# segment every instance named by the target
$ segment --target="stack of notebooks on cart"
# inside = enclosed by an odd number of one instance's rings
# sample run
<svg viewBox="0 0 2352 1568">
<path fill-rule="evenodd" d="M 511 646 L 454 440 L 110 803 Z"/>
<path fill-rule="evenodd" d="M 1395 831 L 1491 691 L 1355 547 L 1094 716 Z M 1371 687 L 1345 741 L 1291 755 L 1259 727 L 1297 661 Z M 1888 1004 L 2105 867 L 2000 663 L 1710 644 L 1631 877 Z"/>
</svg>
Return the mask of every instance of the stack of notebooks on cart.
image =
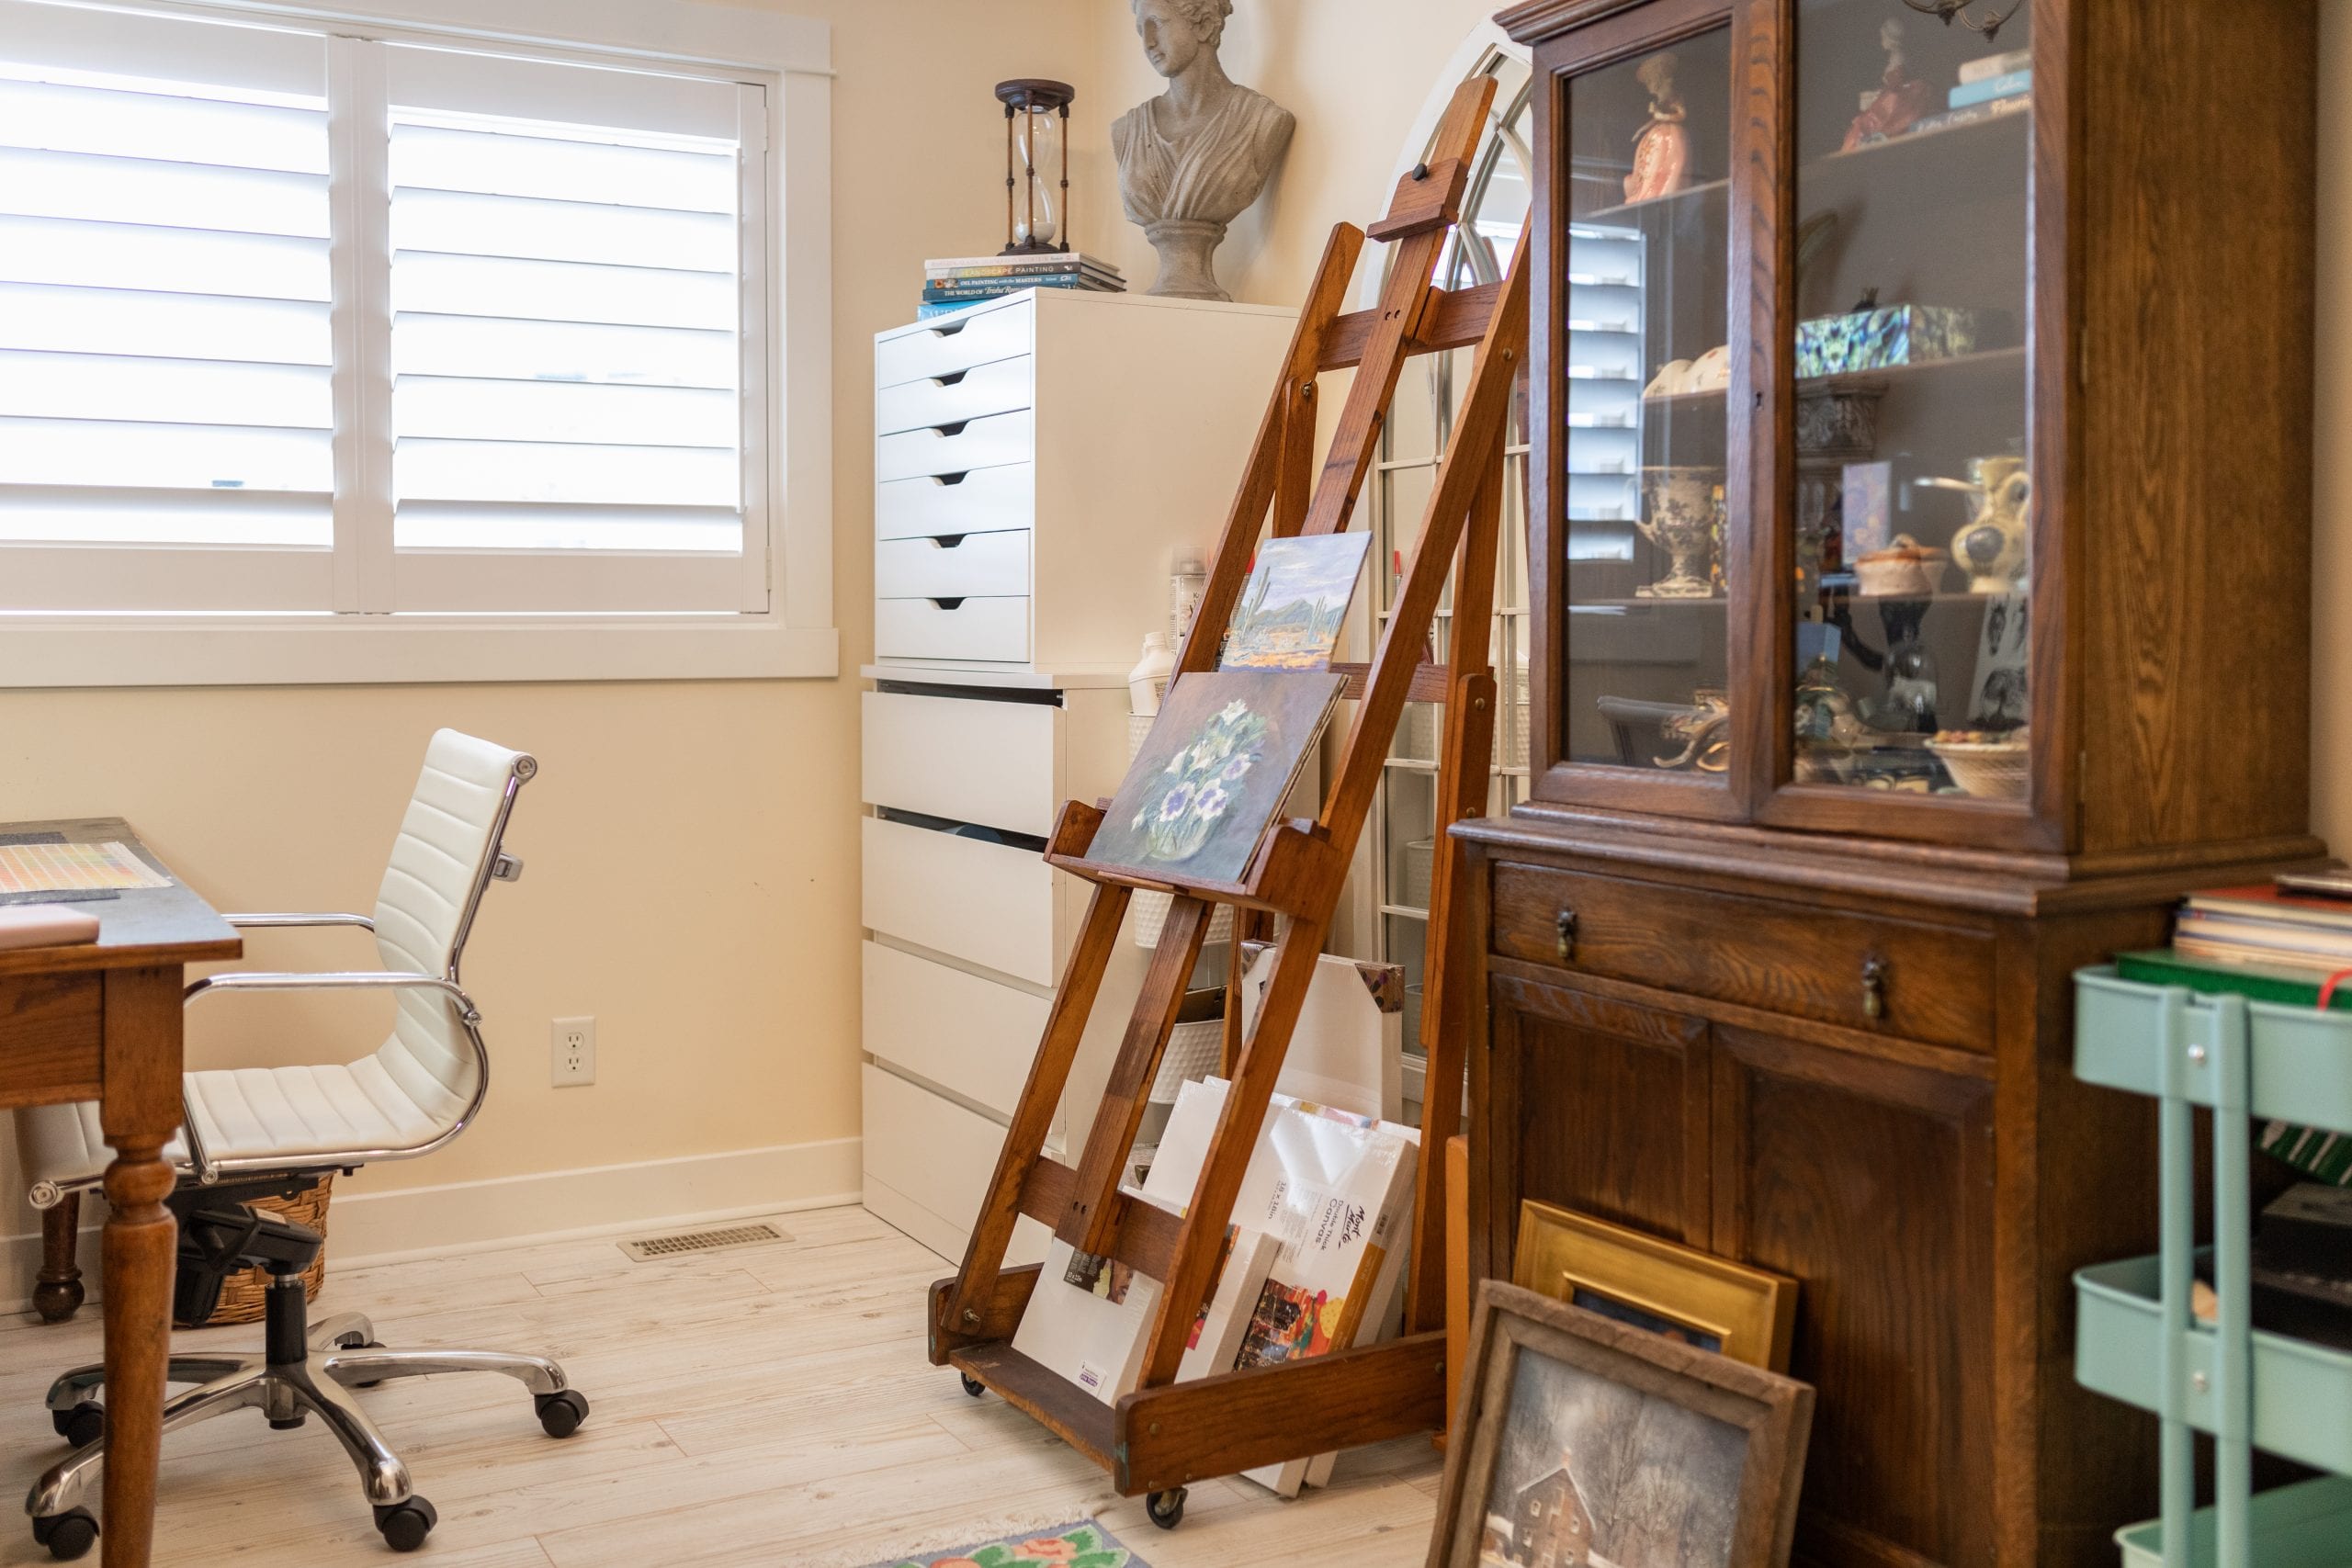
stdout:
<svg viewBox="0 0 2352 1568">
<path fill-rule="evenodd" d="M 925 263 L 925 281 L 918 317 L 926 319 L 1025 288 L 1049 288 L 1106 292 L 1124 292 L 1126 287 L 1120 270 L 1110 263 L 1076 251 L 933 259 Z"/>
</svg>

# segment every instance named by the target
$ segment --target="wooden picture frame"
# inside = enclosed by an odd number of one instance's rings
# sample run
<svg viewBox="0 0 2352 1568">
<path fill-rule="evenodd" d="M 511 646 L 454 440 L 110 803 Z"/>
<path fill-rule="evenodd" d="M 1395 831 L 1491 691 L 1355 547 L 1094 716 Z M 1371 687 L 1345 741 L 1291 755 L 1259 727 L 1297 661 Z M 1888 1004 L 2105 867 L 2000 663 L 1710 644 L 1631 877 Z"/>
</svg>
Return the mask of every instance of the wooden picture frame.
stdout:
<svg viewBox="0 0 2352 1568">
<path fill-rule="evenodd" d="M 1427 1568 L 1580 1568 L 1599 1556 L 1623 1568 L 1781 1568 L 1789 1556 L 1815 1394 L 1810 1386 L 1497 1280 L 1483 1284 L 1431 1538 Z M 1578 1473 L 1577 1444 L 1602 1455 Z"/>
<path fill-rule="evenodd" d="M 1514 1285 L 1774 1372 L 1788 1370 L 1799 1281 L 1539 1201 L 1524 1200 L 1512 1269 Z"/>
</svg>

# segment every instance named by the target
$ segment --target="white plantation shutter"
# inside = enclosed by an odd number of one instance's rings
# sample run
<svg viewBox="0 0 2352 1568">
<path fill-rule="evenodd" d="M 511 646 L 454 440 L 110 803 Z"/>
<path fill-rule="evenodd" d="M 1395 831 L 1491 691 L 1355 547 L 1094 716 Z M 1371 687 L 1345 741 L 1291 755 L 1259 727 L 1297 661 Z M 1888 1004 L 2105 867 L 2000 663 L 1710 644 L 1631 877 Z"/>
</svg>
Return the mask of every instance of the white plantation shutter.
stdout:
<svg viewBox="0 0 2352 1568">
<path fill-rule="evenodd" d="M 0 0 L 0 610 L 214 610 L 539 614 L 766 611 L 771 467 L 767 418 L 766 93 L 718 78 L 108 10 L 62 0 Z"/>
<path fill-rule="evenodd" d="M 388 65 L 394 535 L 401 607 L 471 610 L 509 608 L 723 609 L 764 607 L 765 476 L 746 456 L 765 446 L 747 409 L 745 345 L 763 342 L 754 279 L 764 271 L 746 205 L 756 205 L 765 99 L 757 88 L 549 62 L 501 61 L 473 53 L 390 46 Z"/>
<path fill-rule="evenodd" d="M 161 21 L 128 48 L 107 37 L 117 19 L 69 7 L 12 5 L 0 11 L 0 609 L 322 608 L 329 577 L 334 490 L 324 39 L 287 30 Z"/>
</svg>

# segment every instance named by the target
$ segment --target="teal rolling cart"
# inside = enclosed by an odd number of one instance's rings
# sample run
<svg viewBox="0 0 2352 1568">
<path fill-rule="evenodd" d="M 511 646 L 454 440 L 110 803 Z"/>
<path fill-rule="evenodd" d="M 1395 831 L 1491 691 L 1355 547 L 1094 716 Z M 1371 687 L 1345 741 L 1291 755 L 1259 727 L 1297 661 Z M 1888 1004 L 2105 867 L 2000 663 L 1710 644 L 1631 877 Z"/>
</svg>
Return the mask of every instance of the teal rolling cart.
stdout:
<svg viewBox="0 0 2352 1568">
<path fill-rule="evenodd" d="M 2161 1517 L 2119 1534 L 2128 1568 L 2352 1568 L 2352 1354 L 2254 1329 L 2251 1323 L 2249 1156 L 2253 1118 L 2277 1119 L 2352 1134 L 2352 1016 L 2122 980 L 2109 967 L 2076 974 L 2075 1073 L 2082 1080 L 2159 1099 L 2160 1253 L 2078 1271 L 2076 1376 L 2083 1385 L 2161 1416 Z M 2211 1109 L 2216 1323 L 2194 1322 L 2190 1301 L 2195 1263 L 2193 1109 Z M 2251 1491 L 2251 1454 L 2256 1447 L 2335 1473 L 2256 1495 Z M 2194 1432 L 2215 1438 L 2215 1503 L 2195 1510 Z"/>
</svg>

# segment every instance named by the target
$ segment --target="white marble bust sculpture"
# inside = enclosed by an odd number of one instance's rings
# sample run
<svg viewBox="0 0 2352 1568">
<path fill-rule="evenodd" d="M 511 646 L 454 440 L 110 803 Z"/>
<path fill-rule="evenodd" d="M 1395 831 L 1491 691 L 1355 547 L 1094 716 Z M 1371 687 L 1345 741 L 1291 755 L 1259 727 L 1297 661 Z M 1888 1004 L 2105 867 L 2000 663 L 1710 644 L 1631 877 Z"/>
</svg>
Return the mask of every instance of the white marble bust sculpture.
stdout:
<svg viewBox="0 0 2352 1568">
<path fill-rule="evenodd" d="M 1165 92 L 1126 112 L 1112 128 L 1122 199 L 1127 219 L 1142 226 L 1160 262 L 1150 294 L 1221 300 L 1231 298 L 1214 278 L 1212 261 L 1229 224 L 1258 197 L 1291 137 L 1295 117 L 1265 96 L 1228 79 L 1216 53 L 1232 0 L 1130 0 L 1138 33 L 1150 63 L 1169 83 Z"/>
</svg>

